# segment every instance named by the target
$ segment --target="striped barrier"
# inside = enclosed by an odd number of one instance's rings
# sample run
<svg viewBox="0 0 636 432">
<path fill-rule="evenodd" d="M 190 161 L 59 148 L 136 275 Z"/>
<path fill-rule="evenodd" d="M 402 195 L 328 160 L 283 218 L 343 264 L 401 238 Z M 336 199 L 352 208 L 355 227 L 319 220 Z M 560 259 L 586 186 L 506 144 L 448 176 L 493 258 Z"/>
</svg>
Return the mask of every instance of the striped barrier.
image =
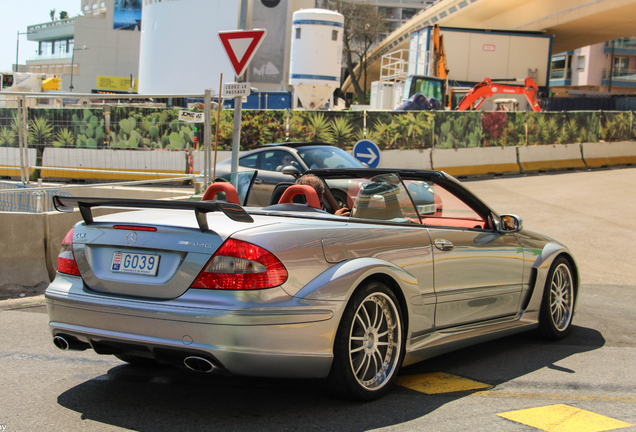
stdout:
<svg viewBox="0 0 636 432">
<path fill-rule="evenodd" d="M 515 174 L 520 172 L 519 166 L 517 162 L 517 155 L 515 147 L 482 147 L 480 148 L 438 149 L 432 149 L 432 163 L 433 169 L 444 171 L 454 176 L 463 176 L 496 174 Z"/>
<path fill-rule="evenodd" d="M 519 164 L 523 172 L 538 171 L 546 171 L 566 169 L 572 169 L 587 168 L 582 157 L 581 144 L 555 144 L 553 145 L 538 145 L 517 147 L 518 157 Z"/>
<path fill-rule="evenodd" d="M 20 178 L 21 174 L 21 168 L 20 149 L 15 147 L 4 147 L 0 147 L 0 177 L 15 177 Z M 29 164 L 34 165 L 36 161 L 36 149 L 28 149 L 27 155 Z M 29 176 L 35 171 L 33 169 L 29 170 Z"/>
<path fill-rule="evenodd" d="M 89 149 L 47 148 L 44 152 L 42 164 L 43 168 L 40 175 L 44 179 L 91 179 L 128 181 L 133 180 L 150 180 L 161 179 L 186 174 L 187 152 L 173 151 Z"/>
<path fill-rule="evenodd" d="M 583 158 L 587 166 L 593 168 L 616 165 L 631 164 L 636 164 L 636 142 L 602 142 L 598 143 L 581 143 Z"/>
<path fill-rule="evenodd" d="M 385 150 L 381 152 L 381 161 L 379 167 L 382 168 L 394 168 L 419 169 L 428 170 L 432 169 L 431 155 L 432 149 L 420 149 L 418 150 Z"/>
</svg>

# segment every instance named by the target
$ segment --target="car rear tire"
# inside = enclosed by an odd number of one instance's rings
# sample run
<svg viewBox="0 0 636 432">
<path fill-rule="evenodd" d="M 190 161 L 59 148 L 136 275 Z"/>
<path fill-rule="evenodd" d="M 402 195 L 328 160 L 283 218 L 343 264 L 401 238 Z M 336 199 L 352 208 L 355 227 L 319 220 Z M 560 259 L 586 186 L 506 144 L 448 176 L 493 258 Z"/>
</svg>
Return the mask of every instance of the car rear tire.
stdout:
<svg viewBox="0 0 636 432">
<path fill-rule="evenodd" d="M 576 293 L 571 265 L 567 259 L 563 257 L 559 257 L 553 263 L 549 272 L 544 291 L 540 313 L 539 330 L 544 337 L 551 340 L 557 340 L 566 336 L 570 331 L 574 309 L 575 297 Z"/>
<path fill-rule="evenodd" d="M 345 310 L 337 332 L 334 347 L 334 357 L 330 373 L 325 383 L 328 391 L 335 396 L 347 399 L 368 401 L 383 397 L 390 389 L 391 385 L 396 378 L 403 359 L 405 343 L 403 318 L 399 303 L 391 290 L 381 282 L 372 281 L 355 292 Z"/>
</svg>

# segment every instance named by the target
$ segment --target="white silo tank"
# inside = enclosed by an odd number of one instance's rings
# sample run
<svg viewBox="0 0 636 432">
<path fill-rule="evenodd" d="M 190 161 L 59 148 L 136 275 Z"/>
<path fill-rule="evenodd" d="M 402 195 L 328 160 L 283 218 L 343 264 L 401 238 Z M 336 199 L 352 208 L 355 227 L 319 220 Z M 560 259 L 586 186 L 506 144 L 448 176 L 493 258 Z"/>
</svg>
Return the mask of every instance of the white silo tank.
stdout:
<svg viewBox="0 0 636 432">
<path fill-rule="evenodd" d="M 290 72 L 289 84 L 294 87 L 294 103 L 296 103 L 296 98 L 300 99 L 305 109 L 319 109 L 330 99 L 335 88 L 340 87 L 343 32 L 344 16 L 338 12 L 321 9 L 307 9 L 298 11 L 293 14 Z"/>
</svg>

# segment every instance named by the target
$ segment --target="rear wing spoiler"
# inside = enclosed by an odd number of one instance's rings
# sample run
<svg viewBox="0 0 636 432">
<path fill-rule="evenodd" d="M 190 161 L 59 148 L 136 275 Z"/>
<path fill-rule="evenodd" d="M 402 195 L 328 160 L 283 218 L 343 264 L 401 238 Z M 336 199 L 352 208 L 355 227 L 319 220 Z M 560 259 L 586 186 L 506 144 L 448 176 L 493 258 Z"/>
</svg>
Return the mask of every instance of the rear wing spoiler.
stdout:
<svg viewBox="0 0 636 432">
<path fill-rule="evenodd" d="M 201 232 L 209 231 L 206 214 L 210 212 L 220 211 L 233 221 L 250 223 L 255 221 L 240 205 L 221 201 L 210 201 L 198 202 L 176 201 L 148 200 L 126 199 L 93 198 L 83 197 L 65 197 L 56 195 L 52 197 L 53 203 L 56 209 L 61 212 L 73 212 L 75 208 L 79 208 L 81 214 L 84 221 L 87 225 L 93 223 L 93 218 L 91 210 L 94 207 L 117 207 L 122 208 L 165 209 L 194 210 L 195 216 Z"/>
</svg>

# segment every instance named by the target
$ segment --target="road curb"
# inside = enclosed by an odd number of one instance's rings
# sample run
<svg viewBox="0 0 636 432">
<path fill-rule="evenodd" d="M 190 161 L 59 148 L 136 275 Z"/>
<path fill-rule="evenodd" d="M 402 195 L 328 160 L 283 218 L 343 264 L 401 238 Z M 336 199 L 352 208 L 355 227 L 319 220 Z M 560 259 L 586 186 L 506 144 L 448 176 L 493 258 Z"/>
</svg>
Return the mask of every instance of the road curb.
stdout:
<svg viewBox="0 0 636 432">
<path fill-rule="evenodd" d="M 42 295 L 24 297 L 4 300 L 0 300 L 0 310 L 11 310 L 42 306 L 46 304 L 45 295 L 41 294 Z"/>
</svg>

